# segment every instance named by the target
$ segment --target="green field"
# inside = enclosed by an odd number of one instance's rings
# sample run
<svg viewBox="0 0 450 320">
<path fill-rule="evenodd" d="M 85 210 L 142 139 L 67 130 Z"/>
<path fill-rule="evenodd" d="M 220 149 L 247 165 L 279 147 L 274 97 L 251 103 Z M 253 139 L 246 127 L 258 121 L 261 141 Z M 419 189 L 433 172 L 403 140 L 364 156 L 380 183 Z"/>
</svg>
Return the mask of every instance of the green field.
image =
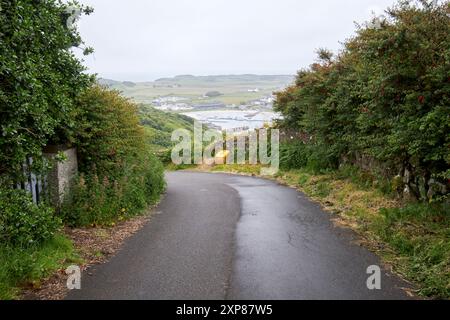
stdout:
<svg viewBox="0 0 450 320">
<path fill-rule="evenodd" d="M 221 102 L 227 105 L 234 104 L 239 105 L 262 97 L 271 95 L 274 91 L 278 91 L 290 84 L 293 80 L 293 76 L 287 75 L 233 75 L 211 76 L 195 76 L 185 75 L 172 78 L 164 78 L 151 82 L 122 82 L 104 79 L 99 80 L 101 83 L 109 86 L 110 88 L 119 90 L 126 96 L 139 103 L 151 103 L 155 98 L 167 96 L 174 96 L 188 99 L 182 102 L 197 104 L 198 103 Z M 221 93 L 219 97 L 206 98 L 202 97 L 209 91 L 217 91 Z M 247 92 L 258 88 L 259 92 Z"/>
</svg>

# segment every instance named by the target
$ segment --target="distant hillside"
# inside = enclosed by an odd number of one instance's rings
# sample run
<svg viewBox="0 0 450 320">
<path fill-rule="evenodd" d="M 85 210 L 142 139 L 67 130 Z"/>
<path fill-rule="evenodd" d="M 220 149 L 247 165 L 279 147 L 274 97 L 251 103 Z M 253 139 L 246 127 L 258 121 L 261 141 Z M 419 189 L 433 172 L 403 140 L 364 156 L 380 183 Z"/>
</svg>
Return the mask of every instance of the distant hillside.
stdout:
<svg viewBox="0 0 450 320">
<path fill-rule="evenodd" d="M 100 85 L 108 86 L 108 87 L 121 84 L 121 82 L 119 81 L 117 81 L 109 79 L 100 78 L 99 77 L 98 82 Z"/>
<path fill-rule="evenodd" d="M 126 86 L 147 85 L 153 83 L 159 83 L 163 82 L 170 83 L 197 82 L 236 82 L 240 83 L 245 82 L 253 83 L 258 82 L 274 82 L 289 83 L 294 80 L 294 75 L 264 75 L 246 74 L 241 75 L 214 75 L 204 76 L 184 75 L 180 75 L 173 77 L 160 78 L 154 81 L 137 82 L 125 81 L 118 81 L 110 79 L 102 78 L 98 79 L 99 84 L 103 85 L 112 86 L 119 86 L 123 85 Z"/>
<path fill-rule="evenodd" d="M 132 87 L 136 86 L 136 83 L 129 81 L 122 81 L 124 82 L 109 79 L 101 78 L 99 78 L 98 81 L 99 84 L 102 85 L 109 87 L 113 87 L 122 85 L 128 87 Z"/>
<path fill-rule="evenodd" d="M 154 100 L 160 97 L 174 96 L 184 98 L 184 102 L 190 104 L 211 103 L 211 99 L 217 100 L 226 105 L 239 105 L 265 97 L 272 95 L 273 92 L 283 90 L 287 85 L 292 84 L 294 80 L 294 76 L 288 75 L 262 75 L 244 74 L 242 75 L 219 75 L 203 76 L 181 75 L 170 78 L 162 78 L 155 81 L 143 82 L 118 81 L 107 79 L 98 79 L 99 83 L 120 91 L 127 97 L 131 98 L 136 102 L 146 104 L 152 104 Z M 220 92 L 220 97 L 210 97 L 206 94 L 215 91 Z"/>
<path fill-rule="evenodd" d="M 201 76 L 185 75 L 181 75 L 170 78 L 161 78 L 154 81 L 157 82 L 171 82 L 175 83 L 190 82 L 267 82 L 265 81 L 274 82 L 290 82 L 295 78 L 291 75 L 262 75 L 246 74 L 241 75 L 219 75 Z"/>
<path fill-rule="evenodd" d="M 154 150 L 157 151 L 170 148 L 173 144 L 171 141 L 172 132 L 177 129 L 186 129 L 192 132 L 193 128 L 193 119 L 189 117 L 179 114 L 161 111 L 147 105 L 141 104 L 139 107 L 139 115 L 141 122 L 149 136 L 149 141 Z"/>
</svg>

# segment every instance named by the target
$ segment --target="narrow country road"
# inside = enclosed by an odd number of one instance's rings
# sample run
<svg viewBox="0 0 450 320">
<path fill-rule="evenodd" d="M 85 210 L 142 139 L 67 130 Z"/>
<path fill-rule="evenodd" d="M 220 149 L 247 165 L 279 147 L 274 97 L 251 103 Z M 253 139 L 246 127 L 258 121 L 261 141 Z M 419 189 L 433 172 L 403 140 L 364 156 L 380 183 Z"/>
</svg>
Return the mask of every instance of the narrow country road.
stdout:
<svg viewBox="0 0 450 320">
<path fill-rule="evenodd" d="M 382 270 L 381 290 L 368 290 L 366 282 L 369 275 L 365 272 L 370 265 L 381 265 L 377 256 L 352 242 L 357 238 L 352 231 L 333 226 L 329 214 L 295 190 L 263 179 L 230 175 L 187 172 L 167 173 L 168 189 L 165 198 L 157 208 L 150 222 L 126 243 L 121 251 L 106 264 L 96 266 L 91 269 L 92 276 L 82 274 L 82 289 L 71 291 L 66 299 L 304 299 L 408 299 L 401 287 L 408 286 L 393 275 Z"/>
</svg>

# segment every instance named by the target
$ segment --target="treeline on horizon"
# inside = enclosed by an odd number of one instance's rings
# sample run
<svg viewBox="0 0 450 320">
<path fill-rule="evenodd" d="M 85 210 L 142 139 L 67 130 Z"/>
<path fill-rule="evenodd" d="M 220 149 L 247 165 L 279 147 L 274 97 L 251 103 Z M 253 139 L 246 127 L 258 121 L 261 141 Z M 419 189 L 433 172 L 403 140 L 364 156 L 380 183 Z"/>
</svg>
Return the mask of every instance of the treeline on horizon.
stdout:
<svg viewBox="0 0 450 320">
<path fill-rule="evenodd" d="M 386 17 L 375 18 L 365 25 L 357 27 L 356 35 L 345 42 L 342 50 L 336 55 L 325 49 L 318 49 L 318 60 L 308 68 L 299 71 L 294 84 L 276 95 L 275 109 L 283 114 L 284 119 L 278 124 L 282 129 L 295 131 L 305 138 L 301 142 L 291 143 L 281 154 L 290 159 L 289 167 L 301 167 L 309 164 L 321 169 L 335 169 L 344 163 L 360 164 L 366 159 L 371 170 L 388 178 L 400 193 L 407 193 L 415 198 L 429 201 L 448 199 L 450 175 L 450 5 L 448 0 L 442 3 L 424 0 L 420 1 L 400 1 L 386 12 Z"/>
</svg>

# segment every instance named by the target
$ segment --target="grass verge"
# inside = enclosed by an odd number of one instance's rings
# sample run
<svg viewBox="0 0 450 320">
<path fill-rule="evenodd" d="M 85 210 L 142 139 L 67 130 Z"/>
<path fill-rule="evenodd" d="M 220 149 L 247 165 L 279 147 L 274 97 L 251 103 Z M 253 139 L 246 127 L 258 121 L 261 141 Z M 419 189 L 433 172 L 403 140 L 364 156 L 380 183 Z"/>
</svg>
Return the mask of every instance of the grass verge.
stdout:
<svg viewBox="0 0 450 320">
<path fill-rule="evenodd" d="M 0 300 L 9 300 L 17 298 L 24 287 L 38 288 L 41 284 L 42 280 L 68 265 L 78 263 L 81 261 L 73 246 L 72 241 L 63 235 L 60 234 L 55 236 L 52 240 L 47 241 L 37 247 L 32 247 L 24 249 L 5 247 L 0 247 Z"/>
</svg>

